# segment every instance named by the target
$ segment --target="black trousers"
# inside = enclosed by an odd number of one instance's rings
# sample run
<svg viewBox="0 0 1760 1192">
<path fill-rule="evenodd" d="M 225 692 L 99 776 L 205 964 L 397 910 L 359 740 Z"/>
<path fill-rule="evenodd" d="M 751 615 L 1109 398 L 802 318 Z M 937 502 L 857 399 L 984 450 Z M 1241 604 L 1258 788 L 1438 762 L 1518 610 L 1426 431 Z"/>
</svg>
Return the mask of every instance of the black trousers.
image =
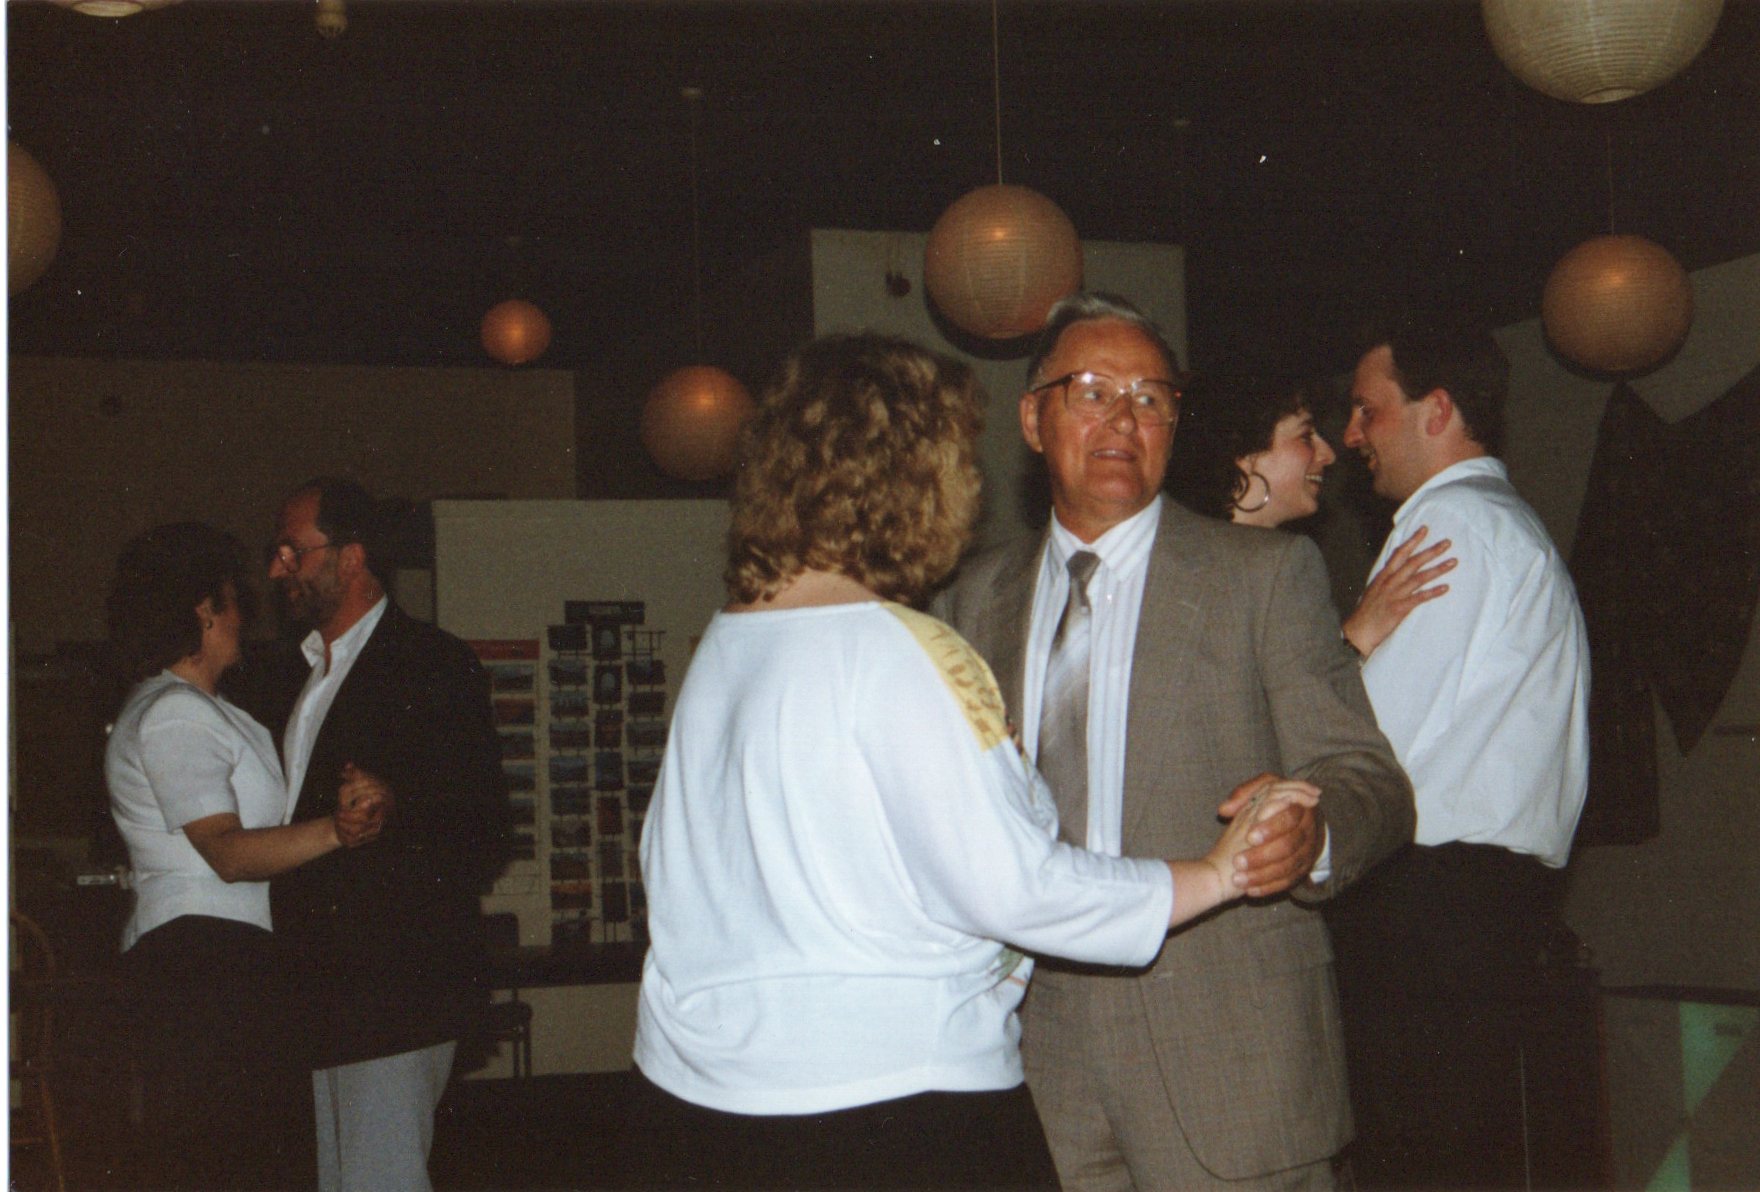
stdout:
<svg viewBox="0 0 1760 1192">
<path fill-rule="evenodd" d="M 1522 1023 L 1538 984 L 1539 961 L 1555 914 L 1557 875 L 1535 859 L 1495 847 L 1451 843 L 1440 847 L 1409 846 L 1332 902 L 1325 911 L 1334 942 L 1356 1138 L 1346 1153 L 1358 1188 L 1521 1188 L 1524 1178 Z"/>
<path fill-rule="evenodd" d="M 626 1168 L 619 1186 L 652 1188 L 937 1189 L 943 1188 L 1056 1189 L 1059 1181 L 1030 1095 L 1024 1084 L 1010 1090 L 974 1093 L 931 1092 L 833 1112 L 798 1115 L 756 1116 L 719 1112 L 688 1103 L 655 1086 L 638 1071 L 634 1072 L 631 1110 L 626 1131 Z"/>
<path fill-rule="evenodd" d="M 285 971 L 270 932 L 232 920 L 193 915 L 180 917 L 143 935 L 122 958 L 133 999 L 135 1034 L 144 1087 L 149 1176 L 156 1187 L 254 1189 L 310 1186 L 315 1178 L 310 1076 L 302 1065 L 281 995 Z"/>
</svg>

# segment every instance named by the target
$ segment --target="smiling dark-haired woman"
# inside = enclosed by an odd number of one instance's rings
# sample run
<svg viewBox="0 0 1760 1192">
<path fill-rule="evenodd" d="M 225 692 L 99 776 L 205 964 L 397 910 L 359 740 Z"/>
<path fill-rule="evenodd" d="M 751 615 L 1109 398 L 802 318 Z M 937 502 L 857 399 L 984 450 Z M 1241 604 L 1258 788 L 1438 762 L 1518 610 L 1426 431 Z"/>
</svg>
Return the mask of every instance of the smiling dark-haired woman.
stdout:
<svg viewBox="0 0 1760 1192">
<path fill-rule="evenodd" d="M 1197 513 L 1238 524 L 1270 529 L 1317 514 L 1324 473 L 1338 457 L 1316 427 L 1310 387 L 1292 378 L 1217 374 L 1194 376 L 1188 384 L 1167 471 L 1167 493 Z M 1439 582 L 1455 565 L 1454 559 L 1441 557 L 1452 544 L 1446 540 L 1426 546 L 1427 528 L 1419 527 L 1396 549 L 1368 584 L 1357 606 L 1341 626 L 1346 640 L 1365 658 L 1420 604 L 1447 594 L 1449 585 Z"/>
<path fill-rule="evenodd" d="M 155 1187 L 248 1188 L 283 1186 L 302 1169 L 303 1154 L 285 1152 L 303 1114 L 303 1070 L 295 1067 L 285 1010 L 274 996 L 283 969 L 273 947 L 267 878 L 339 848 L 365 843 L 379 832 L 382 810 L 365 791 L 344 794 L 350 809 L 328 819 L 285 827 L 287 797 L 277 748 L 267 729 L 219 693 L 219 678 L 241 658 L 241 637 L 254 604 L 245 552 L 237 539 L 203 523 L 187 522 L 156 527 L 127 544 L 107 601 L 111 655 L 122 675 L 133 683 L 110 734 L 105 765 L 112 813 L 129 851 L 135 900 L 122 937 L 124 968 L 137 1000 Z"/>
</svg>

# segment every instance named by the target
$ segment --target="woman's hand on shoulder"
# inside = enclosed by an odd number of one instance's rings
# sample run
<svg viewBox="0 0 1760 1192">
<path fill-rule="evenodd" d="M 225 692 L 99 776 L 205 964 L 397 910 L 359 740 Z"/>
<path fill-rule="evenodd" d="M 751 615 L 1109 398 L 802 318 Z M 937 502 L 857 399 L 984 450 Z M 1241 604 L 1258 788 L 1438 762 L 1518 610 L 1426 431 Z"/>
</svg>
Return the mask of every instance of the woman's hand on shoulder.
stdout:
<svg viewBox="0 0 1760 1192">
<path fill-rule="evenodd" d="M 1357 607 L 1345 621 L 1343 628 L 1345 638 L 1365 659 L 1400 625 L 1414 608 L 1449 592 L 1448 584 L 1435 582 L 1457 566 L 1457 559 L 1440 557 L 1453 545 L 1450 539 L 1419 549 L 1428 532 L 1428 526 L 1419 528 L 1390 554 L 1385 564 L 1369 582 Z"/>
</svg>

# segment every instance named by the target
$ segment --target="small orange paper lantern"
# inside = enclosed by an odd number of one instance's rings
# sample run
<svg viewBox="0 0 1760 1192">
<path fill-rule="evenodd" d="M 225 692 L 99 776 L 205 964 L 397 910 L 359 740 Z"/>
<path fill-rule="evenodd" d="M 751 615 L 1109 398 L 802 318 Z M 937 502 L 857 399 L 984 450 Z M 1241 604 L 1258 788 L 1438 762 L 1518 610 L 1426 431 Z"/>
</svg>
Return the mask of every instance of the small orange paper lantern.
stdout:
<svg viewBox="0 0 1760 1192">
<path fill-rule="evenodd" d="M 993 185 L 974 190 L 953 203 L 934 224 L 925 247 L 924 282 L 933 302 L 952 323 L 970 333 L 992 339 L 1012 338 L 1039 330 L 1051 305 L 1082 286 L 1081 246 L 1072 222 L 1054 202 L 1030 189 L 1011 185 Z"/>
<path fill-rule="evenodd" d="M 494 306 L 484 316 L 481 328 L 481 338 L 484 349 L 492 358 L 509 365 L 520 365 L 539 358 L 549 346 L 552 334 L 551 324 L 544 312 L 532 303 L 518 299 L 509 299 Z"/>
<path fill-rule="evenodd" d="M 1481 8 L 1486 30 L 1496 54 L 1522 82 L 1546 95 L 1569 102 L 1600 103 L 1622 100 L 1657 87 L 1684 69 L 1709 41 L 1720 17 L 1724 0 L 1482 0 Z"/>
<path fill-rule="evenodd" d="M 739 429 L 756 408 L 744 384 L 719 368 L 698 365 L 675 370 L 660 381 L 647 398 L 640 424 L 641 442 L 661 471 L 676 478 L 699 483 L 726 476 L 734 466 Z"/>
<path fill-rule="evenodd" d="M 8 274 L 9 294 L 18 294 L 36 282 L 48 268 L 57 253 L 62 231 L 62 216 L 57 192 L 52 180 L 30 153 L 15 143 L 8 141 Z"/>
<path fill-rule="evenodd" d="M 1689 330 L 1693 315 L 1692 289 L 1685 270 L 1666 249 L 1644 238 L 1628 235 L 1612 235 L 1593 238 L 1571 250 L 1555 266 L 1546 283 L 1542 300 L 1542 321 L 1548 337 L 1559 354 L 1591 370 L 1610 373 L 1639 372 L 1659 364 L 1677 349 Z"/>
</svg>

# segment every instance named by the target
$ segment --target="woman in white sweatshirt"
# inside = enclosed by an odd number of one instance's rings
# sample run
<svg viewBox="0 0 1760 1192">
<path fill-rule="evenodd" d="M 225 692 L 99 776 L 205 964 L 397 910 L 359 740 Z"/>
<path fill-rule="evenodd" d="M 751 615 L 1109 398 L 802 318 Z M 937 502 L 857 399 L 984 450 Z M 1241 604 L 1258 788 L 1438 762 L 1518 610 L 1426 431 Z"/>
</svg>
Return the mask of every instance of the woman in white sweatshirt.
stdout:
<svg viewBox="0 0 1760 1192">
<path fill-rule="evenodd" d="M 664 1186 L 1055 1186 L 1056 1178 L 1021 1072 L 1016 1014 L 1036 952 L 1110 965 L 1147 965 L 1171 926 L 1238 896 L 1232 860 L 1265 804 L 1239 816 L 1204 859 L 1173 862 L 1099 856 L 1056 842 L 1053 802 L 1011 737 L 998 688 L 982 660 L 948 627 L 908 608 L 948 574 L 968 539 L 978 504 L 978 394 L 969 369 L 902 341 L 867 335 L 823 338 L 791 356 L 747 430 L 733 502 L 727 605 L 709 624 L 682 687 L 641 852 L 653 936 L 642 984 L 634 1059 L 639 1070 L 628 1183 Z M 1307 783 L 1279 782 L 1267 802 L 1316 799 Z"/>
</svg>

